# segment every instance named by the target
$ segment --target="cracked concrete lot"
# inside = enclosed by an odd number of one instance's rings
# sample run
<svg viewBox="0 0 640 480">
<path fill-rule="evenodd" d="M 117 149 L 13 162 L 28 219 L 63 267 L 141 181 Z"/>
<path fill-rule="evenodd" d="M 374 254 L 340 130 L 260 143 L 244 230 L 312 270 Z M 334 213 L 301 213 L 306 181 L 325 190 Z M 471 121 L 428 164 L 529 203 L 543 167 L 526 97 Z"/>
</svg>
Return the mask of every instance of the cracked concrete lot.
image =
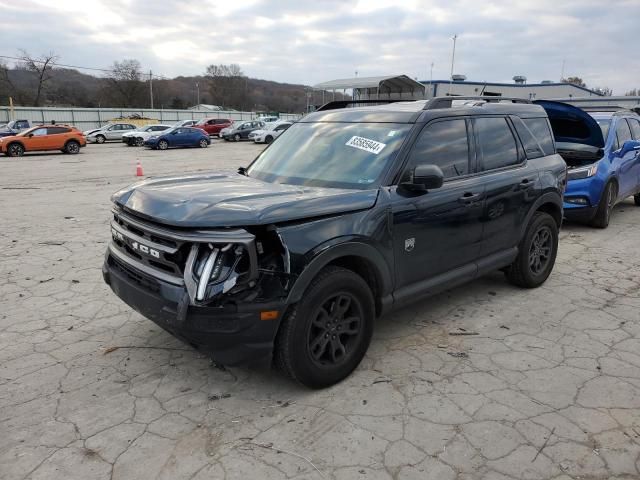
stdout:
<svg viewBox="0 0 640 480">
<path fill-rule="evenodd" d="M 147 176 L 246 165 L 262 147 L 217 142 L 208 149 L 153 152 L 113 144 L 89 146 L 76 156 L 38 154 L 2 160 L 0 258 L 0 479 L 8 479 L 330 479 L 409 480 L 631 479 L 640 479 L 640 210 L 629 201 L 617 207 L 607 231 L 570 225 L 563 228 L 558 260 L 552 276 L 542 288 L 523 291 L 507 284 L 499 272 L 378 320 L 370 351 L 357 371 L 343 383 L 322 391 L 308 391 L 265 369 L 217 369 L 207 358 L 172 337 L 122 303 L 102 281 L 100 269 L 109 235 L 109 194 L 134 180 L 135 160 L 140 157 Z M 464 330 L 478 335 L 449 335 Z"/>
</svg>

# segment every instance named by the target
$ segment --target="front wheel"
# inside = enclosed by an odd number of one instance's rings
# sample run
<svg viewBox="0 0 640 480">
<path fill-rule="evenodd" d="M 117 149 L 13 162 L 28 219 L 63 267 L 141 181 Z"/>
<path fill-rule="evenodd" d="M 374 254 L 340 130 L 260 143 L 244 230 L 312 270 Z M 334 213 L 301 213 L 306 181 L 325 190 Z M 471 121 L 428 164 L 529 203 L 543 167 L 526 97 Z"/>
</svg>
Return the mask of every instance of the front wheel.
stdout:
<svg viewBox="0 0 640 480">
<path fill-rule="evenodd" d="M 640 194 L 636 194 L 635 196 L 634 194 L 634 202 L 636 206 L 640 206 Z"/>
<path fill-rule="evenodd" d="M 164 150 L 168 149 L 169 144 L 168 143 L 166 140 L 160 140 L 157 145 L 157 146 L 159 150 Z"/>
<path fill-rule="evenodd" d="M 206 139 L 201 139 L 199 142 L 199 147 L 202 148 L 206 148 L 208 147 L 208 143 Z"/>
<path fill-rule="evenodd" d="M 106 139 L 106 137 L 102 135 L 98 135 L 97 137 L 96 135 L 96 143 L 101 144 L 105 143 Z"/>
<path fill-rule="evenodd" d="M 525 288 L 535 288 L 544 283 L 552 271 L 556 259 L 558 244 L 558 227 L 555 221 L 549 214 L 542 212 L 536 212 L 531 220 L 519 247 L 518 256 L 505 272 L 508 280 L 513 284 Z"/>
<path fill-rule="evenodd" d="M 268 144 L 271 144 L 273 141 L 273 137 L 269 135 L 265 138 L 265 142 Z"/>
<path fill-rule="evenodd" d="M 595 215 L 591 223 L 592 226 L 603 229 L 608 227 L 612 210 L 615 203 L 616 191 L 615 184 L 609 181 L 605 187 Z"/>
<path fill-rule="evenodd" d="M 358 365 L 364 356 L 371 340 L 375 315 L 374 301 L 372 293 L 364 279 L 350 270 L 332 266 L 324 269 L 311 283 L 299 303 L 292 306 L 286 314 L 277 336 L 275 348 L 275 363 L 286 374 L 303 385 L 312 388 L 322 388 L 335 384 L 349 375 Z"/>
<path fill-rule="evenodd" d="M 234 136 L 234 140 L 235 142 L 239 142 L 241 140 L 241 136 L 239 134 L 235 134 Z"/>
<path fill-rule="evenodd" d="M 12 143 L 14 144 L 9 145 L 6 152 L 9 157 L 18 157 L 23 156 L 24 152 L 24 148 L 21 144 L 17 143 Z"/>
<path fill-rule="evenodd" d="M 144 145 L 144 139 L 140 137 L 139 137 L 135 139 L 135 146 L 140 147 Z"/>
</svg>

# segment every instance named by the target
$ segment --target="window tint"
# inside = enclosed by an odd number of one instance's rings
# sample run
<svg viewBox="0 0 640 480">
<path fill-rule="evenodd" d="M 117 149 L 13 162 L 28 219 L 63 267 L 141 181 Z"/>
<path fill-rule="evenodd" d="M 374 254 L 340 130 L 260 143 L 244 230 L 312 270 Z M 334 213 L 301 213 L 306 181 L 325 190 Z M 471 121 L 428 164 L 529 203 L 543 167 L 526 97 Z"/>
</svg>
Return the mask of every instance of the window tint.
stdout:
<svg viewBox="0 0 640 480">
<path fill-rule="evenodd" d="M 280 131 L 285 130 L 291 125 L 285 124 L 287 125 L 280 125 L 275 128 L 275 131 Z"/>
<path fill-rule="evenodd" d="M 33 136 L 43 136 L 47 135 L 47 129 L 45 128 L 39 128 L 37 129 L 32 131 Z"/>
<path fill-rule="evenodd" d="M 526 157 L 530 159 L 537 158 L 544 156 L 544 153 L 537 140 L 519 117 L 511 117 L 513 123 L 516 129 L 517 134 L 525 148 Z"/>
<path fill-rule="evenodd" d="M 69 133 L 69 129 L 62 127 L 48 127 L 47 129 L 47 133 L 50 135 L 55 134 Z"/>
<path fill-rule="evenodd" d="M 639 121 L 635 119 L 627 119 L 631 128 L 632 133 L 635 140 L 640 140 L 640 121 Z"/>
<path fill-rule="evenodd" d="M 555 153 L 555 148 L 553 138 L 550 131 L 548 122 L 546 118 L 530 118 L 522 120 L 524 123 L 537 140 L 542 148 L 545 155 L 551 155 Z"/>
<path fill-rule="evenodd" d="M 619 119 L 616 128 L 616 133 L 618 144 L 618 148 L 621 148 L 625 141 L 633 139 L 632 138 L 631 132 L 627 123 L 625 119 Z"/>
<path fill-rule="evenodd" d="M 427 126 L 421 133 L 414 146 L 410 156 L 410 164 L 412 168 L 422 164 L 431 164 L 439 166 L 443 172 L 445 178 L 455 178 L 469 173 L 469 151 L 466 124 L 464 119 L 457 119 L 438 122 Z"/>
<path fill-rule="evenodd" d="M 474 125 L 478 148 L 478 152 L 480 159 L 481 170 L 490 170 L 521 163 L 518 154 L 517 144 L 505 118 L 499 118 L 475 118 Z"/>
</svg>

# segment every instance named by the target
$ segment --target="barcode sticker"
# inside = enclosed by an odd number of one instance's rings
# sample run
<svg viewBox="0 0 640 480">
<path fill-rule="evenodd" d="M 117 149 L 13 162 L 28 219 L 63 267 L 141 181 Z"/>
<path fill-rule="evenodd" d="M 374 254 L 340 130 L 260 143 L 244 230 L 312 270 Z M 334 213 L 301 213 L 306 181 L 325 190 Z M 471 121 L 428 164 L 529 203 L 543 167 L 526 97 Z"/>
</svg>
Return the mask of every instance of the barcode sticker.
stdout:
<svg viewBox="0 0 640 480">
<path fill-rule="evenodd" d="M 345 145 L 369 152 L 377 155 L 382 151 L 386 144 L 362 137 L 357 136 L 353 136 Z"/>
</svg>

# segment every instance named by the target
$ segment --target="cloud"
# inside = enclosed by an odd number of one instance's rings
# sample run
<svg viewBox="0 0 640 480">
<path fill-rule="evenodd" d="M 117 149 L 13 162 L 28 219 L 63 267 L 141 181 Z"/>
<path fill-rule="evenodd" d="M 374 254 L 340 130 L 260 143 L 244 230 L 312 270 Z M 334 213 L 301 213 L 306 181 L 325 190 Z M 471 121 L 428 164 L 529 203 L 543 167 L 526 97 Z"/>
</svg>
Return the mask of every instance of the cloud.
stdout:
<svg viewBox="0 0 640 480">
<path fill-rule="evenodd" d="M 449 77 L 453 33 L 458 33 L 455 71 L 477 81 L 510 81 L 513 75 L 526 75 L 530 81 L 559 80 L 564 61 L 565 76 L 580 76 L 591 87 L 610 87 L 618 94 L 640 86 L 640 64 L 635 62 L 640 4 L 637 0 L 612 0 L 604 4 L 599 0 L 532 1 L 412 0 L 393 3 L 381 0 L 336 1 L 246 0 L 239 2 L 222 2 L 215 0 L 184 0 L 180 2 L 161 2 L 149 0 L 69 1 L 24 0 L 17 3 L 0 2 L 2 23 L 0 54 L 13 55 L 19 47 L 36 54 L 54 50 L 65 63 L 107 68 L 115 59 L 136 58 L 146 68 L 167 76 L 201 74 L 209 63 L 237 63 L 251 76 L 286 82 L 312 84 L 336 78 L 352 77 L 356 70 L 363 76 L 397 73 L 428 80 L 432 61 L 435 80 Z"/>
</svg>

